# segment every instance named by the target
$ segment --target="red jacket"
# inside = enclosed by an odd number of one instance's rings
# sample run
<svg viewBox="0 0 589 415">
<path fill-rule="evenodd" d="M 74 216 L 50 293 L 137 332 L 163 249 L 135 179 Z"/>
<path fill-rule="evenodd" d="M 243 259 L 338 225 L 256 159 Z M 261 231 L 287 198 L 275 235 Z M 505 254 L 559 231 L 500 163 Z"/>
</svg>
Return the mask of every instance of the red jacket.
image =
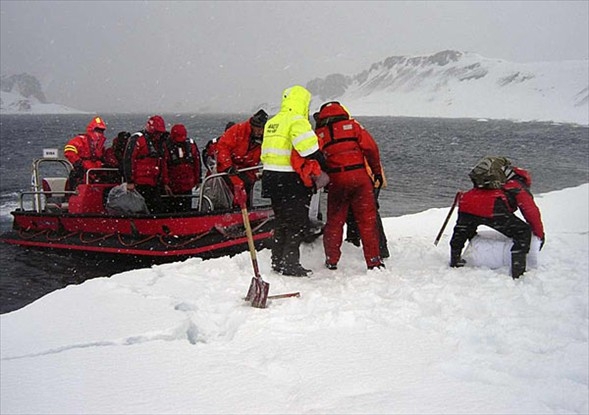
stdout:
<svg viewBox="0 0 589 415">
<path fill-rule="evenodd" d="M 509 202 L 504 192 L 500 189 L 494 189 L 474 188 L 462 194 L 459 205 L 459 212 L 490 219 L 502 216 L 509 215 L 512 211 L 509 205 Z"/>
<path fill-rule="evenodd" d="M 200 155 L 197 146 L 192 139 L 185 139 L 179 142 L 169 139 L 164 143 L 164 157 L 166 166 L 163 176 L 163 185 L 168 184 L 173 193 L 186 193 L 190 191 L 200 182 L 201 174 L 201 168 Z"/>
<path fill-rule="evenodd" d="M 129 139 L 128 145 L 124 155 L 123 170 L 126 183 L 132 183 L 139 185 L 157 186 L 163 182 L 164 169 L 163 164 L 162 145 L 159 141 L 156 142 L 146 133 L 142 131 L 132 135 Z"/>
<path fill-rule="evenodd" d="M 372 136 L 366 131 L 362 125 L 355 120 L 350 118 L 346 110 L 339 104 L 334 103 L 320 110 L 319 118 L 321 126 L 316 131 L 319 141 L 319 146 L 325 157 L 328 169 L 328 174 L 350 169 L 365 169 L 365 161 L 374 174 L 381 174 L 380 156 L 378 147 Z"/>
<path fill-rule="evenodd" d="M 507 181 L 503 188 L 506 194 L 513 212 L 517 211 L 518 207 L 521 211 L 523 216 L 530 226 L 533 234 L 542 240 L 544 237 L 544 230 L 540 212 L 529 189 L 531 185 L 531 175 L 525 170 L 513 166 L 514 176 Z"/>
<path fill-rule="evenodd" d="M 249 120 L 246 121 L 235 125 L 230 128 L 221 136 L 216 144 L 217 158 L 217 172 L 223 172 L 233 166 L 238 169 L 260 165 L 261 143 L 254 142 L 250 139 L 251 131 L 251 126 Z M 243 174 L 253 183 L 257 178 L 257 170 L 252 170 Z"/>
<path fill-rule="evenodd" d="M 103 134 L 97 131 L 90 131 L 84 134 L 80 134 L 68 141 L 64 148 L 64 155 L 73 165 L 80 161 L 85 171 L 91 168 L 99 168 L 103 166 L 104 146 L 106 138 Z"/>
</svg>

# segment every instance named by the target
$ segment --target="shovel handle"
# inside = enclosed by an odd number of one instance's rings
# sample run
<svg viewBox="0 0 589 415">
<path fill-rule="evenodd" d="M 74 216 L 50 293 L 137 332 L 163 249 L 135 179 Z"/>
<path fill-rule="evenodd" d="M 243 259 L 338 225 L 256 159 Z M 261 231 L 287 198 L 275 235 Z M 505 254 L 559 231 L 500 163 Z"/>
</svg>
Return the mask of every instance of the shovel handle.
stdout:
<svg viewBox="0 0 589 415">
<path fill-rule="evenodd" d="M 261 280 L 261 277 L 258 266 L 255 247 L 248 213 L 246 206 L 242 203 L 241 209 L 242 215 L 247 237 L 248 245 L 255 277 Z"/>
<path fill-rule="evenodd" d="M 270 295 L 266 298 L 270 300 L 274 299 L 278 299 L 294 297 L 300 297 L 300 292 L 292 292 L 294 293 L 289 293 L 273 295 Z"/>
<path fill-rule="evenodd" d="M 454 210 L 458 204 L 461 197 L 462 193 L 461 191 L 458 191 L 455 196 L 453 203 L 447 215 L 439 232 L 434 241 L 434 245 L 437 246 L 447 225 L 452 214 Z"/>
</svg>

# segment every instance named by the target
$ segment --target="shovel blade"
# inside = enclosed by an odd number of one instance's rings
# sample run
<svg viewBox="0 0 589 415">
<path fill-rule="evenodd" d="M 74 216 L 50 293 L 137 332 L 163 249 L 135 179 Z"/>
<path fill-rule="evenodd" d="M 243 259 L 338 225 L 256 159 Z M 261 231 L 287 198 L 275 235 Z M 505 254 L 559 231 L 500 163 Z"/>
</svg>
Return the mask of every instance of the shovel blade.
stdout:
<svg viewBox="0 0 589 415">
<path fill-rule="evenodd" d="M 269 283 L 264 281 L 260 278 L 253 277 L 247 294 L 245 298 L 246 301 L 251 301 L 251 306 L 258 308 L 265 308 L 268 297 L 269 287 Z"/>
<path fill-rule="evenodd" d="M 257 282 L 258 279 L 255 277 L 253 277 L 250 284 L 246 297 L 243 299 L 246 301 L 252 301 L 256 294 Z"/>
</svg>

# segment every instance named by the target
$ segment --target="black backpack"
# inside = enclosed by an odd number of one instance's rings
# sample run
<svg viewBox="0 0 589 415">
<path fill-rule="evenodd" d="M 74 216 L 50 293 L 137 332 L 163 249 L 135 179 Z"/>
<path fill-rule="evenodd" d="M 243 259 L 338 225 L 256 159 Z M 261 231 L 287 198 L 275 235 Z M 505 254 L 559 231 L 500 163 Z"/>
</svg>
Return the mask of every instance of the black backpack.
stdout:
<svg viewBox="0 0 589 415">
<path fill-rule="evenodd" d="M 475 187 L 489 189 L 498 189 L 502 187 L 507 180 L 507 175 L 506 171 L 510 169 L 512 163 L 506 157 L 492 156 L 486 156 L 478 161 L 476 165 L 472 169 L 469 174 L 469 176 Z"/>
</svg>

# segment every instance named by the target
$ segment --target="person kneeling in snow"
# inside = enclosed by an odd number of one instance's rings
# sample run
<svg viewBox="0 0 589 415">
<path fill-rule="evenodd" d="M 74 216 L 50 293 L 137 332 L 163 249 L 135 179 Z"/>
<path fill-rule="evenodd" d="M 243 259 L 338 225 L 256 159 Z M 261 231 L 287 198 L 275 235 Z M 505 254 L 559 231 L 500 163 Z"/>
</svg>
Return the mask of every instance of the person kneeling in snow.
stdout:
<svg viewBox="0 0 589 415">
<path fill-rule="evenodd" d="M 540 250 L 544 246 L 545 236 L 540 212 L 529 189 L 531 182 L 530 174 L 526 170 L 511 166 L 507 159 L 503 169 L 507 181 L 498 188 L 477 187 L 477 183 L 473 180 L 475 187 L 462 195 L 459 202 L 458 217 L 450 243 L 451 249 L 450 267 L 462 267 L 467 262 L 461 258 L 462 250 L 466 242 L 474 237 L 479 225 L 485 225 L 492 228 L 513 240 L 513 245 L 511 249 L 511 273 L 513 280 L 518 278 L 526 271 L 526 257 L 530 249 L 531 237 L 532 233 L 541 240 Z M 522 220 L 514 214 L 519 208 L 526 221 Z"/>
</svg>

